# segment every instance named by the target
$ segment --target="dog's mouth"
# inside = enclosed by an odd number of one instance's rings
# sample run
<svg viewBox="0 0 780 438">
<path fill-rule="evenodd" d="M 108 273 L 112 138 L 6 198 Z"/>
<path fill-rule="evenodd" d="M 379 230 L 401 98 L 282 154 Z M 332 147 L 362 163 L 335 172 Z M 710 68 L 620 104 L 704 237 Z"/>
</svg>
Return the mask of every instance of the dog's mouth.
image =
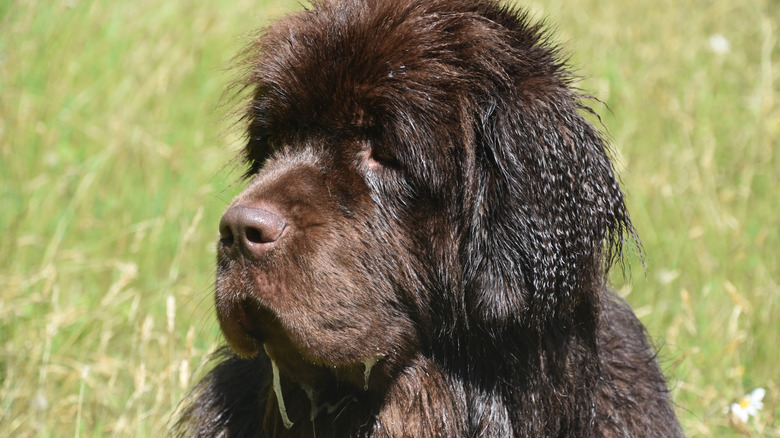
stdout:
<svg viewBox="0 0 780 438">
<path fill-rule="evenodd" d="M 226 305 L 218 306 L 218 317 L 221 329 L 230 346 L 238 356 L 251 359 L 264 351 L 281 373 L 304 385 L 317 385 L 325 377 L 352 381 L 354 385 L 365 391 L 369 389 L 369 382 L 371 381 L 372 371 L 384 356 L 379 354 L 368 356 L 354 363 L 344 364 L 335 364 L 317 363 L 306 355 L 289 337 L 280 318 L 271 310 L 252 298 L 243 298 Z"/>
<path fill-rule="evenodd" d="M 216 315 L 223 335 L 233 351 L 240 357 L 249 359 L 258 355 L 266 342 L 281 345 L 290 344 L 277 310 L 256 296 L 258 290 L 271 290 L 264 295 L 272 296 L 280 295 L 272 285 L 277 283 L 269 279 L 269 274 L 264 271 L 257 272 L 245 260 L 233 261 L 226 257 L 219 256 L 215 298 Z"/>
<path fill-rule="evenodd" d="M 261 306 L 249 299 L 242 299 L 226 304 L 218 305 L 217 312 L 220 327 L 228 343 L 236 354 L 245 358 L 251 358 L 256 356 L 269 334 L 276 318 L 272 311 Z"/>
<path fill-rule="evenodd" d="M 221 329 L 229 345 L 238 356 L 245 358 L 253 358 L 259 354 L 261 350 L 272 351 L 277 358 L 286 365 L 290 363 L 309 363 L 313 362 L 304 357 L 295 346 L 285 330 L 284 325 L 276 313 L 253 298 L 246 297 L 233 300 L 229 303 L 218 306 L 218 317 Z"/>
<path fill-rule="evenodd" d="M 355 364 L 341 366 L 317 364 L 304 356 L 286 334 L 282 321 L 274 312 L 252 298 L 243 298 L 234 301 L 227 305 L 218 306 L 218 316 L 223 334 L 235 353 L 242 357 L 251 358 L 264 353 L 271 362 L 272 376 L 271 384 L 277 400 L 277 406 L 285 428 L 290 429 L 293 424 L 288 415 L 284 396 L 296 392 L 288 386 L 286 390 L 282 382 L 282 376 L 296 383 L 310 400 L 310 420 L 313 421 L 322 412 L 332 413 L 346 404 L 357 400 L 356 394 L 339 384 L 333 385 L 335 381 L 351 381 L 354 389 L 367 395 L 372 374 L 376 382 L 377 372 L 372 372 L 377 366 L 381 368 L 381 356 L 369 357 Z"/>
<path fill-rule="evenodd" d="M 238 356 L 245 358 L 254 358 L 264 350 L 268 356 L 274 360 L 274 367 L 278 366 L 284 374 L 298 381 L 308 383 L 316 381 L 323 371 L 323 367 L 306 358 L 290 339 L 277 315 L 270 309 L 251 298 L 243 298 L 222 306 L 218 312 L 218 317 L 222 331 L 229 345 Z"/>
</svg>

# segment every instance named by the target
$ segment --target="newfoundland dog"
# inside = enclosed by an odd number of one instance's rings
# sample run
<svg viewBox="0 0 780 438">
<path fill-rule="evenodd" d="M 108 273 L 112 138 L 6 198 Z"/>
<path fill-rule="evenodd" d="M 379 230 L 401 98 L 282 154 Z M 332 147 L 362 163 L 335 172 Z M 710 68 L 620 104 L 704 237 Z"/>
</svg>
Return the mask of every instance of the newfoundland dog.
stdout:
<svg viewBox="0 0 780 438">
<path fill-rule="evenodd" d="M 245 51 L 244 95 L 252 96 L 244 112 L 248 187 L 232 202 L 220 222 L 215 297 L 218 320 L 229 346 L 217 352 L 216 364 L 183 403 L 173 432 L 178 436 L 231 437 L 674 437 L 683 435 L 671 405 L 666 383 L 641 325 L 627 305 L 606 287 L 606 271 L 621 259 L 623 246 L 636 240 L 605 140 L 583 116 L 588 110 L 561 53 L 544 30 L 515 8 L 488 0 L 316 0 L 310 8 L 273 24 Z"/>
</svg>

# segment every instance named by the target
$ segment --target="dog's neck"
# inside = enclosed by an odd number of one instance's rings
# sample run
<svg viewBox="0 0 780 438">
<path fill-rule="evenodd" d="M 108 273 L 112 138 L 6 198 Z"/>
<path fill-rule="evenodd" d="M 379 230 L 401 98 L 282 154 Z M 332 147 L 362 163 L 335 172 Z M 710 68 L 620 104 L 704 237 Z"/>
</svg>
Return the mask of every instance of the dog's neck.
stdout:
<svg viewBox="0 0 780 438">
<path fill-rule="evenodd" d="M 276 436 L 301 436 L 442 437 L 473 436 L 500 437 L 549 435 L 552 430 L 557 430 L 565 436 L 587 436 L 591 430 L 595 406 L 595 391 L 597 368 L 595 357 L 581 345 L 572 345 L 569 357 L 550 357 L 551 351 L 559 351 L 561 339 L 533 343 L 538 348 L 550 347 L 548 351 L 529 351 L 528 344 L 523 342 L 524 357 L 513 356 L 510 348 L 500 354 L 501 345 L 491 346 L 498 351 L 469 354 L 469 359 L 459 360 L 448 359 L 437 354 L 435 359 L 420 355 L 395 375 L 386 378 L 388 384 L 380 390 L 359 388 L 353 384 L 337 381 L 321 382 L 318 388 L 307 387 L 282 376 L 282 391 L 287 415 L 292 423 L 288 429 L 282 416 L 275 391 L 269 391 L 265 413 L 265 430 Z M 569 385 L 572 374 L 578 376 L 578 388 Z M 519 367 L 523 372 L 506 373 L 506 367 Z M 509 406 L 522 406 L 521 412 L 510 411 Z M 511 382 L 500 376 L 518 376 Z M 506 338 L 507 346 L 518 340 Z M 452 364 L 461 364 L 459 369 L 452 369 Z M 562 418 L 561 411 L 570 414 Z M 563 370 L 559 364 L 567 364 Z"/>
</svg>

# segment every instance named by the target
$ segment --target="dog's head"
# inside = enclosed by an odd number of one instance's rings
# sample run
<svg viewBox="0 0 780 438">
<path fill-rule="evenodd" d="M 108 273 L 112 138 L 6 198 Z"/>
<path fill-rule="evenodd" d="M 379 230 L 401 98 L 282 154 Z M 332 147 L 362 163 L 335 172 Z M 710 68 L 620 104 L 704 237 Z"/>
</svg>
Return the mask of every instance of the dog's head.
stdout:
<svg viewBox="0 0 780 438">
<path fill-rule="evenodd" d="M 581 104 L 558 52 L 540 29 L 527 23 L 525 16 L 489 1 L 398 1 L 346 0 L 320 4 L 269 27 L 247 52 L 251 101 L 246 111 L 248 142 L 243 154 L 249 169 L 249 186 L 232 202 L 220 224 L 216 297 L 220 325 L 235 352 L 250 357 L 264 347 L 285 374 L 309 383 L 322 373 L 333 372 L 360 384 L 365 361 L 379 358 L 380 375 L 388 375 L 415 354 L 438 345 L 457 344 L 464 328 L 493 337 L 503 328 L 520 326 L 538 334 L 555 326 L 558 331 L 592 318 L 605 268 L 630 226 L 619 187 L 600 136 L 580 115 Z"/>
</svg>

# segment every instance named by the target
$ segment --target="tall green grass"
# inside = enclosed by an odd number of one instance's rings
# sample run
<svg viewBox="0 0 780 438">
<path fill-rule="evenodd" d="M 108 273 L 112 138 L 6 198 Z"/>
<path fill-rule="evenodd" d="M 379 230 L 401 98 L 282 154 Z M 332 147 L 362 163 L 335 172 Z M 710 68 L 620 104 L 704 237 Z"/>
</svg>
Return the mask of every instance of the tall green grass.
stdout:
<svg viewBox="0 0 780 438">
<path fill-rule="evenodd" d="M 7 1 L 0 3 L 0 434 L 6 436 L 158 436 L 210 350 L 220 342 L 211 304 L 215 231 L 222 210 L 238 188 L 232 185 L 239 173 L 224 167 L 240 143 L 218 102 L 231 74 L 224 70 L 250 30 L 296 7 L 295 2 L 238 0 L 224 4 L 191 1 Z M 605 103 L 595 105 L 615 145 L 632 213 L 646 251 L 647 272 L 634 260 L 628 281 L 618 274 L 613 281 L 637 311 L 658 343 L 682 423 L 690 436 L 780 436 L 778 421 L 780 318 L 780 158 L 780 96 L 778 92 L 780 4 L 766 0 L 680 2 L 669 0 L 618 2 L 548 0 L 526 3 L 537 16 L 549 18 L 584 79 L 581 85 Z M 730 422 L 723 409 L 756 386 L 768 389 L 764 409 L 746 425 Z M 718 34 L 730 43 L 727 51 L 717 51 L 709 41 Z"/>
</svg>

